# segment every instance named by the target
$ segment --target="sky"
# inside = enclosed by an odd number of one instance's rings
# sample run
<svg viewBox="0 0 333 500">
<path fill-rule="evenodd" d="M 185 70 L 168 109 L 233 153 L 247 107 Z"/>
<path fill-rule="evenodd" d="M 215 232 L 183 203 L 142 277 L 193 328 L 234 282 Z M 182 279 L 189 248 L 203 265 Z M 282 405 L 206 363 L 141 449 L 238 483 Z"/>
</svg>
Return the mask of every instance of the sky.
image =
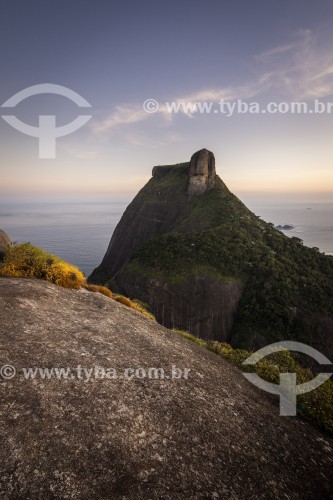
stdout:
<svg viewBox="0 0 333 500">
<path fill-rule="evenodd" d="M 152 166 L 188 161 L 195 151 L 206 148 L 214 152 L 218 173 L 230 190 L 243 199 L 247 198 L 310 201 L 333 201 L 333 156 L 332 133 L 333 111 L 319 113 L 261 112 L 270 103 L 304 103 L 313 111 L 316 100 L 327 109 L 333 100 L 333 2 L 329 0 L 227 0 L 139 0 L 93 0 L 49 1 L 1 0 L 0 54 L 1 58 L 0 101 L 2 116 L 12 115 L 38 130 L 40 116 L 55 115 L 57 128 L 83 115 L 91 114 L 91 119 L 77 131 L 56 139 L 56 158 L 39 158 L 39 139 L 22 133 L 0 118 L 0 199 L 128 200 L 150 179 Z M 92 107 L 83 109 L 66 97 L 48 93 L 31 96 L 18 103 L 14 109 L 2 105 L 23 89 L 42 84 L 52 84 L 68 88 L 83 97 Z M 259 105 L 260 113 L 235 112 L 230 116 L 221 112 L 221 101 L 237 107 L 239 102 Z M 188 104 L 209 103 L 211 112 L 189 112 Z M 146 112 L 144 102 L 151 106 L 158 104 L 157 112 Z M 170 112 L 170 103 L 180 107 L 178 112 Z"/>
</svg>

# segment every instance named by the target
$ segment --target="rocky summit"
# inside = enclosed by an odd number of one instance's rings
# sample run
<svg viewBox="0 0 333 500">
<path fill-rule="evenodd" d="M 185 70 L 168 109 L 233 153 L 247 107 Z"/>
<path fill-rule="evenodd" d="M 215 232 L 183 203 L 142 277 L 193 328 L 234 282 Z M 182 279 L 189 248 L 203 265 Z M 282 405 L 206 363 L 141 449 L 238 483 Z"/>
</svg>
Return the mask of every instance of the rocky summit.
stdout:
<svg viewBox="0 0 333 500">
<path fill-rule="evenodd" d="M 305 247 L 300 239 L 287 237 L 271 223 L 263 221 L 246 207 L 227 187 L 216 173 L 214 154 L 205 148 L 193 154 L 189 162 L 172 165 L 154 166 L 152 177 L 129 205 L 115 230 L 101 265 L 90 276 L 90 282 L 105 284 L 112 290 L 145 302 L 164 326 L 186 330 L 203 339 L 229 342 L 234 346 L 253 350 L 277 340 L 298 340 L 313 346 L 329 357 L 333 357 L 333 257 L 322 254 L 318 250 Z"/>
<path fill-rule="evenodd" d="M 107 297 L 84 290 L 68 290 L 44 281 L 20 278 L 0 278 L 0 306 L 1 366 L 6 365 L 0 385 L 1 397 L 0 498 L 5 499 L 161 499 L 294 499 L 333 498 L 333 440 L 295 417 L 279 417 L 278 400 L 251 385 L 239 370 L 218 356 Z M 165 379 L 143 377 L 150 367 L 164 369 Z M 190 370 L 187 377 L 170 378 L 172 366 Z M 139 376 L 127 379 L 121 376 L 127 368 L 139 370 Z M 48 369 L 54 376 L 46 376 L 37 369 Z M 68 374 L 61 377 L 61 368 Z M 91 370 L 89 379 L 84 370 Z M 112 375 L 103 378 L 103 371 Z"/>
<path fill-rule="evenodd" d="M 189 168 L 189 184 L 188 189 L 189 195 L 203 194 L 208 189 L 213 188 L 215 184 L 216 173 L 215 168 L 215 158 L 212 152 L 210 152 L 206 149 L 203 149 L 194 154 L 191 158 Z"/>
</svg>

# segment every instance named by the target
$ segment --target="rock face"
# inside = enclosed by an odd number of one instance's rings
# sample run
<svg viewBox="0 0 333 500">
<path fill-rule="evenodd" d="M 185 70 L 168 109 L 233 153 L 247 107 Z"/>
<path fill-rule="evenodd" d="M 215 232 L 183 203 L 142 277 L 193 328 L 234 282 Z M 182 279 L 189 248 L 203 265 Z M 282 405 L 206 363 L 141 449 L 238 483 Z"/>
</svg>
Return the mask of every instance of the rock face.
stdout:
<svg viewBox="0 0 333 500">
<path fill-rule="evenodd" d="M 206 149 L 202 149 L 194 154 L 191 158 L 189 169 L 189 195 L 199 195 L 203 193 L 214 186 L 216 173 L 215 168 L 215 159 L 214 154 Z"/>
<path fill-rule="evenodd" d="M 171 329 L 181 328 L 199 337 L 203 337 L 207 340 L 216 340 L 217 336 L 220 341 L 229 341 L 230 333 L 236 313 L 237 305 L 242 295 L 243 289 L 242 283 L 236 280 L 227 282 L 204 275 L 189 276 L 182 281 L 173 282 L 169 283 L 162 279 L 139 275 L 126 270 L 117 276 L 117 286 L 122 290 L 130 290 L 133 297 L 138 297 L 153 310 L 158 322 Z"/>
<path fill-rule="evenodd" d="M 333 440 L 296 417 L 280 417 L 276 398 L 261 392 L 246 380 L 240 371 L 213 353 L 200 347 L 118 303 L 101 295 L 83 291 L 67 290 L 42 281 L 12 278 L 0 278 L 0 331 L 2 347 L 0 365 L 12 365 L 16 370 L 16 376 L 1 381 L 1 475 L 0 498 L 130 499 L 235 499 L 333 498 L 332 462 Z M 190 369 L 187 379 L 135 378 L 131 380 L 91 377 L 89 382 L 81 370 L 114 368 L 121 375 L 126 368 L 163 368 L 168 375 L 172 366 Z M 67 377 L 25 379 L 23 368 L 70 368 Z"/>
<path fill-rule="evenodd" d="M 0 230 L 0 262 L 1 262 L 7 249 L 11 244 L 11 240 L 10 239 L 4 231 Z"/>
</svg>

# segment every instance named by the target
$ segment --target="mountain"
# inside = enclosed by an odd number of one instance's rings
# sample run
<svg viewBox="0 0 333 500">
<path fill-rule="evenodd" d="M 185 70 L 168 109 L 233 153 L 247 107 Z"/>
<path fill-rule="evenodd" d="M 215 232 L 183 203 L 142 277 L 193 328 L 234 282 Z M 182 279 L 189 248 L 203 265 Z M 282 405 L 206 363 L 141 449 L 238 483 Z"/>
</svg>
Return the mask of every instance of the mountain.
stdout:
<svg viewBox="0 0 333 500">
<path fill-rule="evenodd" d="M 240 499 L 331 498 L 333 490 L 332 465 L 333 440 L 306 422 L 294 417 L 280 417 L 277 401 L 248 382 L 239 370 L 220 357 L 154 322 L 121 304 L 98 293 L 63 288 L 42 280 L 10 277 L 0 277 L 0 327 L 1 351 L 0 366 L 9 365 L 16 368 L 16 376 L 3 368 L 0 386 L 1 407 L 0 498 L 140 499 Z M 151 368 L 163 368 L 168 377 L 173 365 L 182 370 L 189 369 L 187 378 L 152 378 L 141 376 Z M 24 368 L 33 370 L 48 368 L 53 377 L 36 375 L 33 380 L 24 377 Z M 128 367 L 133 370 L 140 368 L 138 376 L 128 380 L 120 377 Z M 102 378 L 102 370 L 113 370 L 108 378 Z M 88 380 L 83 369 L 94 372 Z"/>
<path fill-rule="evenodd" d="M 5 254 L 5 253 L 11 244 L 11 241 L 7 234 L 2 230 L 0 228 L 0 262 L 2 261 Z"/>
<path fill-rule="evenodd" d="M 113 235 L 108 249 L 101 264 L 90 276 L 89 281 L 105 284 L 114 290 L 147 303 L 159 322 L 168 327 L 184 329 L 199 337 L 210 340 L 229 341 L 232 345 L 253 350 L 273 341 L 284 339 L 301 341 L 314 346 L 329 357 L 333 355 L 333 258 L 303 245 L 301 239 L 288 237 L 253 213 L 233 194 L 216 174 L 214 154 L 204 149 L 194 154 L 188 163 L 154 167 L 152 177 L 127 208 Z"/>
</svg>

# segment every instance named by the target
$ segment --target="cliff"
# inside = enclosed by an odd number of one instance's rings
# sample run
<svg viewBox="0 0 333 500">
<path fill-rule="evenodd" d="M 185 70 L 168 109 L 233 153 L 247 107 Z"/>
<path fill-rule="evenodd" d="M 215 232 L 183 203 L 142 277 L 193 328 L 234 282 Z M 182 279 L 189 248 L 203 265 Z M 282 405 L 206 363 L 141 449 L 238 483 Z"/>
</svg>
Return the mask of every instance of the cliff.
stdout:
<svg viewBox="0 0 333 500">
<path fill-rule="evenodd" d="M 190 162 L 167 166 L 154 166 L 152 173 L 152 179 L 138 194 L 126 210 L 112 237 L 110 244 L 101 264 L 89 277 L 89 281 L 96 283 L 110 283 L 113 289 L 147 302 L 159 321 L 167 327 L 178 327 L 185 328 L 200 337 L 226 339 L 233 323 L 233 318 L 243 287 L 241 281 L 231 279 L 226 283 L 218 277 L 209 278 L 205 273 L 201 276 L 187 276 L 184 282 L 168 283 L 154 275 L 147 283 L 147 277 L 140 273 L 134 275 L 126 266 L 137 249 L 153 235 L 167 233 L 173 228 L 177 228 L 182 217 L 190 214 L 191 202 L 214 188 L 225 191 L 229 196 L 233 196 L 216 174 L 214 154 L 203 148 L 192 156 Z M 188 224 L 185 219 L 179 231 L 186 232 L 193 227 L 192 221 Z M 193 223 L 198 228 L 205 225 L 204 218 Z M 111 280 L 117 275 L 116 281 Z"/>
<path fill-rule="evenodd" d="M 44 281 L 20 278 L 0 278 L 0 333 L 2 346 L 0 364 L 15 366 L 17 376 L 1 380 L 1 498 L 138 499 L 217 499 L 234 498 L 241 499 L 330 498 L 333 492 L 332 465 L 333 440 L 297 418 L 279 417 L 277 400 L 260 391 L 246 380 L 239 370 L 221 358 L 118 303 L 99 294 L 61 288 Z M 121 375 L 126 368 L 163 368 L 168 375 L 172 366 L 190 369 L 187 379 L 121 378 L 105 378 L 77 376 L 76 367 L 114 369 Z M 24 378 L 23 368 L 66 368 L 71 370 L 66 378 L 36 376 L 33 380 Z"/>
<path fill-rule="evenodd" d="M 152 177 L 127 208 L 112 237 L 109 247 L 101 264 L 90 276 L 90 281 L 106 284 L 113 290 L 146 302 L 159 321 L 168 327 L 185 329 L 202 338 L 229 342 L 234 346 L 255 350 L 270 342 L 285 339 L 299 340 L 316 347 L 329 357 L 333 357 L 333 258 L 322 254 L 318 250 L 304 247 L 298 238 L 289 238 L 255 215 L 233 194 L 216 174 L 214 154 L 204 149 L 194 154 L 189 163 L 154 167 Z"/>
<path fill-rule="evenodd" d="M 4 231 L 0 229 L 0 262 L 2 261 L 6 251 L 11 244 L 11 241 L 9 237 Z"/>
<path fill-rule="evenodd" d="M 100 266 L 94 270 L 90 277 L 91 281 L 102 283 L 112 278 L 130 258 L 138 247 L 151 236 L 155 234 L 168 232 L 172 228 L 186 209 L 190 196 L 199 195 L 214 187 L 217 180 L 214 155 L 205 149 L 193 154 L 190 162 L 167 166 L 154 166 L 152 173 L 152 178 L 138 194 L 127 208 L 120 222 L 115 230 L 106 253 Z"/>
</svg>

